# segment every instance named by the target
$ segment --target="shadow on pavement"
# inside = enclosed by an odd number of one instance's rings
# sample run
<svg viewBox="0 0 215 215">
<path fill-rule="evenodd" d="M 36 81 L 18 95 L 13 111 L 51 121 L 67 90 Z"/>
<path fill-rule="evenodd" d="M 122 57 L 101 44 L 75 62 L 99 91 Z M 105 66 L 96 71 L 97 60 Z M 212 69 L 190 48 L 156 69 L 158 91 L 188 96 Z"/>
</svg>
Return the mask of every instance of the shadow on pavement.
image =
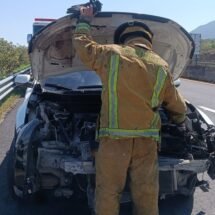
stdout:
<svg viewBox="0 0 215 215">
<path fill-rule="evenodd" d="M 49 198 L 44 201 L 40 201 L 40 203 L 28 204 L 19 203 L 12 199 L 8 190 L 7 174 L 7 170 L 8 154 L 0 165 L 0 215 L 42 215 L 46 214 L 55 215 L 72 215 L 70 214 L 79 215 L 90 215 L 86 202 L 75 201 L 63 199 L 55 199 Z M 191 215 L 193 207 L 193 197 L 188 197 L 179 196 L 175 197 L 169 198 L 159 201 L 159 215 Z M 120 215 L 131 215 L 131 207 L 129 204 L 123 206 Z"/>
<path fill-rule="evenodd" d="M 178 196 L 176 197 L 170 197 L 164 200 L 160 200 L 159 203 L 159 215 L 192 215 L 193 205 L 194 200 L 193 197 Z M 131 215 L 132 213 L 132 209 L 131 205 L 124 205 L 122 208 L 120 215 Z M 204 215 L 202 214 L 196 214 L 199 215 Z"/>
<path fill-rule="evenodd" d="M 174 197 L 168 198 L 164 200 L 160 200 L 159 203 L 159 214 L 162 215 L 191 215 L 192 213 L 194 200 L 193 196 L 188 197 L 184 196 L 178 196 Z"/>
<path fill-rule="evenodd" d="M 52 215 L 90 215 L 89 211 L 85 202 L 80 202 L 76 201 L 76 202 L 70 200 L 62 199 L 47 199 L 42 201 L 42 199 L 39 203 L 29 204 L 19 203 L 16 201 L 12 199 L 9 192 L 7 180 L 7 170 L 8 154 L 0 165 L 0 214 L 3 215 L 45 215 L 43 214 Z"/>
</svg>

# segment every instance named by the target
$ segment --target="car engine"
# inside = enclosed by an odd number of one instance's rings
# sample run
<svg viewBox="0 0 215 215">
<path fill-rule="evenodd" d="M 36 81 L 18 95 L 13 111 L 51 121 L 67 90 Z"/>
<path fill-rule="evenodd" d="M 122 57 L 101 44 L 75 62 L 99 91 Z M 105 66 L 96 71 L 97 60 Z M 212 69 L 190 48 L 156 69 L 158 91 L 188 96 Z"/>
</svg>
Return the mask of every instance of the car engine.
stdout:
<svg viewBox="0 0 215 215">
<path fill-rule="evenodd" d="M 54 191 L 54 195 L 60 197 L 70 197 L 74 195 L 79 196 L 86 197 L 86 192 L 92 206 L 95 186 L 95 175 L 94 156 L 99 144 L 96 140 L 96 135 L 98 115 L 101 103 L 98 99 L 100 95 L 91 95 L 87 100 L 88 105 L 80 104 L 74 97 L 59 95 L 59 101 L 55 94 L 46 93 L 42 95 L 33 94 L 29 102 L 28 113 L 26 123 L 17 136 L 16 147 L 15 174 L 15 183 L 18 189 L 22 190 L 21 196 L 27 196 L 42 190 L 50 190 Z M 215 150 L 215 128 L 206 124 L 204 120 L 192 105 L 187 103 L 188 108 L 187 117 L 187 125 L 186 132 L 181 132 L 176 125 L 171 123 L 168 114 L 165 109 L 160 108 L 159 112 L 161 117 L 162 125 L 162 135 L 159 155 L 170 158 L 187 159 L 189 160 L 208 159 Z M 210 173 L 214 178 L 214 168 Z M 190 179 L 189 173 L 187 179 Z M 85 100 L 82 97 L 81 101 Z"/>
</svg>

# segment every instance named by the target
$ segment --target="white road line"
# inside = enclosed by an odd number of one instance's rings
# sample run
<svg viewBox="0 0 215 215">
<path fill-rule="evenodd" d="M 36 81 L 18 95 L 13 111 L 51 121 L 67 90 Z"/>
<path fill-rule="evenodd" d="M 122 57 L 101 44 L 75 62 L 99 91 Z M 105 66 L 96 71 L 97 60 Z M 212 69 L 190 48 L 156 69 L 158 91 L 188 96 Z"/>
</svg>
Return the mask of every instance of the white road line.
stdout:
<svg viewBox="0 0 215 215">
<path fill-rule="evenodd" d="M 200 108 L 205 110 L 211 112 L 215 113 L 215 110 L 213 109 L 202 106 L 199 106 Z"/>
</svg>

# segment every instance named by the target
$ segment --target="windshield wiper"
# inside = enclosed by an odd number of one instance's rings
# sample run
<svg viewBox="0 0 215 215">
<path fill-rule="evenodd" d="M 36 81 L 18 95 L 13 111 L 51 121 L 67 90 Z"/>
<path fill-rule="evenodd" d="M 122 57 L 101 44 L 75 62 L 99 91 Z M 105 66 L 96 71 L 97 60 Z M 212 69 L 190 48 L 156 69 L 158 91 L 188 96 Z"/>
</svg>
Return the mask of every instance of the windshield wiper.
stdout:
<svg viewBox="0 0 215 215">
<path fill-rule="evenodd" d="M 96 89 L 94 88 L 102 89 L 102 86 L 100 85 L 90 85 L 86 86 L 80 86 L 76 89 Z"/>
<path fill-rule="evenodd" d="M 59 85 L 55 84 L 47 83 L 44 85 L 47 87 L 52 87 L 60 90 L 73 91 L 72 89 Z"/>
<path fill-rule="evenodd" d="M 60 90 L 68 91 L 73 92 L 74 90 L 57 84 L 46 83 L 45 85 L 46 87 L 50 87 Z M 87 86 L 81 86 L 77 87 L 77 90 L 81 90 L 94 89 L 102 89 L 102 86 L 100 85 L 89 85 Z"/>
</svg>

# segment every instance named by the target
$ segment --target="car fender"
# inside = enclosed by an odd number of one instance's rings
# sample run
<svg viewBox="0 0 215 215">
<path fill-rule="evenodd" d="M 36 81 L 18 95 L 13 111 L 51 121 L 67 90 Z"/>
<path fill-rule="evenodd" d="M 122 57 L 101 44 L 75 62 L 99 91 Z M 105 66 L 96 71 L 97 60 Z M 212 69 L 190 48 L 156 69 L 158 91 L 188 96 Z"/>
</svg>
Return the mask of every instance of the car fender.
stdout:
<svg viewBox="0 0 215 215">
<path fill-rule="evenodd" d="M 17 111 L 16 118 L 16 131 L 18 134 L 18 130 L 24 125 L 26 117 L 27 107 L 29 100 L 30 97 L 33 91 L 33 88 L 27 88 L 26 90 L 25 97 L 23 102 L 20 106 Z"/>
</svg>

